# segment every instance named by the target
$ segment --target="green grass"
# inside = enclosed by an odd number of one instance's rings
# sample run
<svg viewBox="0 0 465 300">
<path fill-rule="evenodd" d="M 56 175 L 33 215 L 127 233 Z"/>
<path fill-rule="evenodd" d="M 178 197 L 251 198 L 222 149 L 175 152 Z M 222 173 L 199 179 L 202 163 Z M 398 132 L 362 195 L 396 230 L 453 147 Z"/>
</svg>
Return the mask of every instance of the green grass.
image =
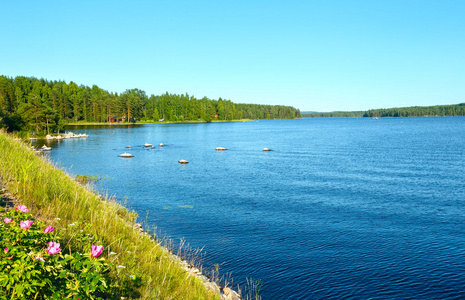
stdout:
<svg viewBox="0 0 465 300">
<path fill-rule="evenodd" d="M 90 229 L 96 241 L 105 246 L 104 257 L 115 266 L 124 266 L 124 268 L 114 268 L 110 275 L 123 286 L 130 287 L 130 293 L 127 288 L 122 290 L 121 295 L 129 299 L 219 299 L 218 295 L 206 289 L 200 279 L 189 274 L 176 263 L 170 253 L 155 240 L 133 228 L 137 215 L 114 201 L 110 199 L 104 199 L 99 195 L 90 191 L 63 172 L 55 167 L 45 158 L 34 155 L 27 144 L 20 141 L 16 141 L 4 132 L 0 132 L 0 176 L 2 181 L 21 203 L 27 206 L 37 219 L 41 220 L 48 225 L 56 227 L 63 239 L 62 244 L 75 249 L 86 251 L 75 237 L 79 235 L 78 231 L 85 225 Z M 130 279 L 129 274 L 141 279 L 139 283 Z M 82 224 L 82 226 L 68 226 L 73 224 Z"/>
</svg>

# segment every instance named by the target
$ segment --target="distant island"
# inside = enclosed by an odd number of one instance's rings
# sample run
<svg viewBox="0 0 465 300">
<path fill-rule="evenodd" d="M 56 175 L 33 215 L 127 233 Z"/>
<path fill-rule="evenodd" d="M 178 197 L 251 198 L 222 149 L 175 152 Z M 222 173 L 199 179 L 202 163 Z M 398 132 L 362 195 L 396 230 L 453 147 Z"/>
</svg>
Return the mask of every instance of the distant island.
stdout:
<svg viewBox="0 0 465 300">
<path fill-rule="evenodd" d="M 364 111 L 346 111 L 324 112 L 315 112 L 305 111 L 301 112 L 302 117 L 411 117 L 434 116 L 465 116 L 465 103 L 462 103 L 454 105 L 420 106 L 383 109 L 375 109 Z"/>
<path fill-rule="evenodd" d="M 5 127 L 9 131 L 17 131 L 25 133 L 33 132 L 40 136 L 62 130 L 66 124 L 75 123 L 83 124 L 94 123 L 104 124 L 147 123 L 178 122 L 200 122 L 227 121 L 249 119 L 289 119 L 301 117 L 299 109 L 290 106 L 272 105 L 240 104 L 221 98 L 215 100 L 205 97 L 198 99 L 187 94 L 166 94 L 148 96 L 144 91 L 136 88 L 127 90 L 121 94 L 109 92 L 100 88 L 96 84 L 91 87 L 77 84 L 73 82 L 56 81 L 20 76 L 13 78 L 0 75 L 0 128 Z"/>
</svg>

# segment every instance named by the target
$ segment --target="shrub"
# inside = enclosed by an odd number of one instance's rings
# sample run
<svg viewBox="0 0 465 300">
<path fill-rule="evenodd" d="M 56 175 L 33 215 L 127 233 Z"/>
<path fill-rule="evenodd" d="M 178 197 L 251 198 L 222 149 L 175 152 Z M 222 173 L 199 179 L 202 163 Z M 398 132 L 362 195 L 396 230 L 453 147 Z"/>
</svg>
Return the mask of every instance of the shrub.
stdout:
<svg viewBox="0 0 465 300">
<path fill-rule="evenodd" d="M 0 299 L 111 299 L 111 281 L 108 273 L 113 266 L 100 257 L 103 246 L 92 245 L 84 231 L 79 239 L 86 244 L 90 252 L 81 254 L 77 252 L 64 251 L 60 248 L 67 246 L 59 244 L 60 239 L 53 227 L 46 227 L 41 221 L 36 221 L 24 205 L 19 205 L 16 210 L 12 210 L 5 214 L 0 221 Z"/>
</svg>

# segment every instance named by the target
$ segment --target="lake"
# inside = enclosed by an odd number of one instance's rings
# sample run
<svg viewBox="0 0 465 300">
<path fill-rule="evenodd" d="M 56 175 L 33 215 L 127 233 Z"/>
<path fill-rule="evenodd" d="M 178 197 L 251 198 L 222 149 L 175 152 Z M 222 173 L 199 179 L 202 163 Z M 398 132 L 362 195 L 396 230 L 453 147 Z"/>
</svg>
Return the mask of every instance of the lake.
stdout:
<svg viewBox="0 0 465 300">
<path fill-rule="evenodd" d="M 263 281 L 261 296 L 265 299 L 430 299 L 434 298 L 465 299 L 465 117 L 437 118 L 306 118 L 298 120 L 268 120 L 228 123 L 68 127 L 75 133 L 87 133 L 90 138 L 50 142 L 53 148 L 49 157 L 70 174 L 100 175 L 105 178 L 95 184 L 100 191 L 105 191 L 138 212 L 142 222 L 177 242 L 183 238 L 192 248 L 203 248 L 205 266 L 219 265 L 220 273 L 228 275 L 243 288 L 247 278 Z M 117 157 L 126 151 L 134 155 L 131 159 Z M 154 149 L 142 148 L 145 142 L 154 144 Z M 178 164 L 179 159 L 189 160 L 189 165 Z M 215 147 L 226 147 L 227 151 L 215 151 Z M 265 146 L 273 151 L 264 152 Z"/>
</svg>

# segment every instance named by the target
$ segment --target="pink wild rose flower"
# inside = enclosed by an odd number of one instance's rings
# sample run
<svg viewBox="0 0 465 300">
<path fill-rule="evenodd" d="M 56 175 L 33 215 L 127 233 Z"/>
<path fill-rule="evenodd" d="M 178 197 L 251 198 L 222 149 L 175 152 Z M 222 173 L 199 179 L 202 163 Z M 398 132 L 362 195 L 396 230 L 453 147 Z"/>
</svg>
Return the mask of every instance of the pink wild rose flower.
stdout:
<svg viewBox="0 0 465 300">
<path fill-rule="evenodd" d="M 44 233 L 49 233 L 54 231 L 54 228 L 50 226 L 49 226 L 44 229 Z"/>
<path fill-rule="evenodd" d="M 93 257 L 97 257 L 101 255 L 103 248 L 103 246 L 99 245 L 100 246 L 94 245 L 92 245 L 91 248 L 91 256 Z"/>
<path fill-rule="evenodd" d="M 6 247 L 4 249 L 5 254 L 6 253 L 10 250 Z"/>
<path fill-rule="evenodd" d="M 49 242 L 48 245 L 47 252 L 49 255 L 53 255 L 58 253 L 61 252 L 60 245 L 60 243 L 54 242 Z"/>
<path fill-rule="evenodd" d="M 26 229 L 26 230 L 30 228 L 33 223 L 33 221 L 25 220 L 27 221 L 22 221 L 20 222 L 20 226 L 22 229 Z"/>
<path fill-rule="evenodd" d="M 8 217 L 4 218 L 4 223 L 11 223 L 13 220 L 14 219 L 6 218 Z"/>
<path fill-rule="evenodd" d="M 24 205 L 18 205 L 17 211 L 18 210 L 25 213 L 29 212 L 28 208 Z"/>
</svg>

